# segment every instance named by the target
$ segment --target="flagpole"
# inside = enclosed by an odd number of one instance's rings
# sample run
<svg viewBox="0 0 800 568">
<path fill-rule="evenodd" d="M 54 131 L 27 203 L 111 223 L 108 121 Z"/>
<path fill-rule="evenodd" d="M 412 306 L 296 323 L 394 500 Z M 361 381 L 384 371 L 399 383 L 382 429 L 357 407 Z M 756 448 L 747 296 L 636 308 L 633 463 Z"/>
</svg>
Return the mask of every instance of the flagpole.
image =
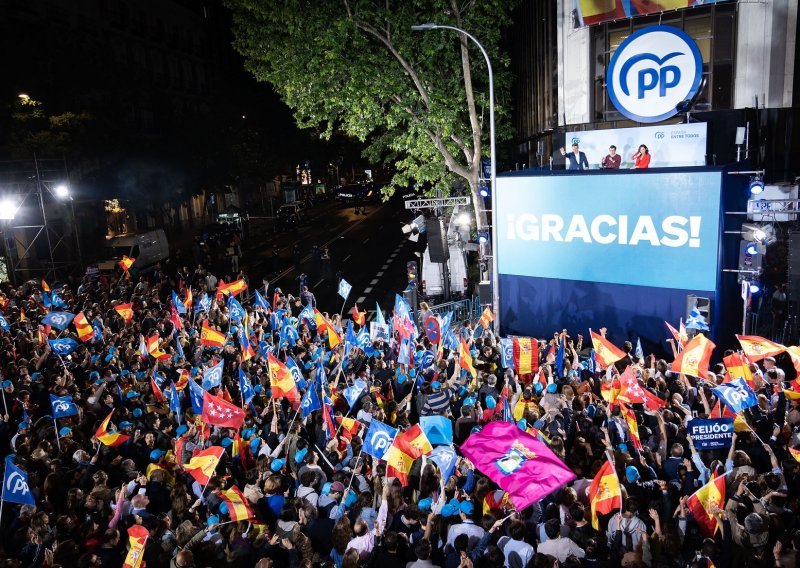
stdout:
<svg viewBox="0 0 800 568">
<path fill-rule="evenodd" d="M 314 446 L 319 452 L 321 456 L 329 467 L 330 467 L 332 471 L 336 471 L 333 465 L 328 459 L 325 455 L 323 451 L 319 448 L 317 444 L 315 442 Z"/>
<path fill-rule="evenodd" d="M 59 452 L 59 454 L 61 449 L 60 446 L 60 442 L 59 438 L 57 422 L 55 416 L 53 418 L 55 435 Z"/>
<path fill-rule="evenodd" d="M 4 388 L 0 388 L 0 392 L 2 392 L 2 396 L 3 404 L 5 410 L 5 414 L 8 415 L 8 410 L 6 401 L 5 392 Z"/>
</svg>

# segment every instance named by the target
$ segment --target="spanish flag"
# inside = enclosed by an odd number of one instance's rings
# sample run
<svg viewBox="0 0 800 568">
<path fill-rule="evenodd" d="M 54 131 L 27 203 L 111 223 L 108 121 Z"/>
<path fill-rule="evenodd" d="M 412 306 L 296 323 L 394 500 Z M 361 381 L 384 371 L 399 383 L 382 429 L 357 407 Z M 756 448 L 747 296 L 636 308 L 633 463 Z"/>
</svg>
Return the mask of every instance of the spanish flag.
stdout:
<svg viewBox="0 0 800 568">
<path fill-rule="evenodd" d="M 338 333 L 334 330 L 333 326 L 329 324 L 326 324 L 328 333 L 328 340 L 329 348 L 333 349 L 341 343 L 341 338 Z"/>
<path fill-rule="evenodd" d="M 790 447 L 789 452 L 794 459 L 798 462 L 800 462 L 800 450 L 795 449 Z"/>
<path fill-rule="evenodd" d="M 100 425 L 94 436 L 103 444 L 110 447 L 116 447 L 126 442 L 131 437 L 117 432 L 108 432 L 108 426 L 114 411 L 112 410 Z"/>
<path fill-rule="evenodd" d="M 736 418 L 736 414 L 725 405 L 724 405 L 718 400 L 710 413 L 709 418 Z"/>
<path fill-rule="evenodd" d="M 220 283 L 217 289 L 217 296 L 228 295 L 234 296 L 234 297 L 247 289 L 247 285 L 244 280 L 240 279 L 227 284 L 223 283 Z"/>
<path fill-rule="evenodd" d="M 711 511 L 712 505 L 722 508 L 725 502 L 725 475 L 719 476 L 713 473 L 710 481 L 690 496 L 687 502 L 687 506 L 692 513 L 695 520 L 708 537 L 713 537 L 718 527 L 718 522 Z"/>
<path fill-rule="evenodd" d="M 188 369 L 180 369 L 178 380 L 174 383 L 177 390 L 183 390 L 188 384 L 191 374 Z"/>
<path fill-rule="evenodd" d="M 383 458 L 387 463 L 386 477 L 397 477 L 404 487 L 409 482 L 407 478 L 416 459 L 431 452 L 432 446 L 417 423 L 408 430 L 396 436 Z"/>
<path fill-rule="evenodd" d="M 591 504 L 591 520 L 592 526 L 595 530 L 599 530 L 599 521 L 598 514 L 608 514 L 622 506 L 621 490 L 619 480 L 612 463 L 607 460 L 596 474 L 589 488 L 588 496 Z"/>
<path fill-rule="evenodd" d="M 786 353 L 790 356 L 793 365 L 799 376 L 800 376 L 800 347 L 796 346 L 791 346 L 786 348 Z"/>
<path fill-rule="evenodd" d="M 161 360 L 169 359 L 169 355 L 163 351 L 159 347 L 159 341 L 160 339 L 158 333 L 155 333 L 146 340 L 146 345 L 147 351 L 151 356 L 160 361 Z"/>
<path fill-rule="evenodd" d="M 488 329 L 490 324 L 494 321 L 495 317 L 488 305 L 483 312 L 480 318 L 479 323 L 484 329 Z"/>
<path fill-rule="evenodd" d="M 769 356 L 773 356 L 781 353 L 785 351 L 786 347 L 759 336 L 752 336 L 736 335 L 742 347 L 744 353 L 751 362 L 756 362 Z"/>
<path fill-rule="evenodd" d="M 207 449 L 197 452 L 183 468 L 201 485 L 206 485 L 214 474 L 215 470 L 223 452 L 224 448 L 220 446 L 213 446 Z"/>
<path fill-rule="evenodd" d="M 115 309 L 119 315 L 123 318 L 126 323 L 130 323 L 133 318 L 133 311 L 131 302 L 124 304 L 120 304 L 115 307 Z"/>
<path fill-rule="evenodd" d="M 514 364 L 519 375 L 524 376 L 534 373 L 538 368 L 539 357 L 538 342 L 537 338 L 512 338 L 512 349 Z"/>
<path fill-rule="evenodd" d="M 800 392 L 797 392 L 792 390 L 788 390 L 784 389 L 783 391 L 787 400 L 794 401 L 800 400 Z"/>
<path fill-rule="evenodd" d="M 208 326 L 207 321 L 204 321 L 202 325 L 200 340 L 201 345 L 212 347 L 218 347 L 220 348 L 224 346 L 226 339 L 226 335 Z"/>
<path fill-rule="evenodd" d="M 468 370 L 473 378 L 477 377 L 477 373 L 473 365 L 472 357 L 469 348 L 462 338 L 459 348 L 459 364 L 462 369 Z"/>
<path fill-rule="evenodd" d="M 596 333 L 590 329 L 590 333 L 595 353 L 596 362 L 604 369 L 625 357 L 625 353 L 604 337 Z"/>
<path fill-rule="evenodd" d="M 362 424 L 353 418 L 337 416 L 336 419 L 337 423 L 341 426 L 341 430 L 342 432 L 348 440 L 351 440 L 353 436 L 357 435 L 359 430 Z"/>
<path fill-rule="evenodd" d="M 363 327 L 365 323 L 365 318 L 366 312 L 358 312 L 357 304 L 353 306 L 352 315 L 352 320 L 358 325 Z"/>
<path fill-rule="evenodd" d="M 186 292 L 185 297 L 183 302 L 185 307 L 187 311 L 191 309 L 193 299 L 192 294 L 191 286 L 187 286 L 186 288 Z"/>
<path fill-rule="evenodd" d="M 20 312 L 19 323 L 23 323 L 27 321 L 24 310 L 20 308 Z"/>
<path fill-rule="evenodd" d="M 129 271 L 130 268 L 134 263 L 136 259 L 123 255 L 122 259 L 118 263 L 123 270 L 125 272 Z"/>
<path fill-rule="evenodd" d="M 615 379 L 610 382 L 604 381 L 601 384 L 601 396 L 606 402 L 610 403 L 614 403 L 621 390 L 621 385 L 619 380 Z"/>
<path fill-rule="evenodd" d="M 576 4 L 579 8 L 579 12 L 583 22 L 582 25 L 587 26 L 594 25 L 606 21 L 627 18 L 622 0 L 577 0 Z"/>
<path fill-rule="evenodd" d="M 73 322 L 79 337 L 83 343 L 92 339 L 94 335 L 94 330 L 87 320 L 84 313 L 80 312 L 74 317 Z"/>
<path fill-rule="evenodd" d="M 269 352 L 267 354 L 272 395 L 274 399 L 285 397 L 291 401 L 295 401 L 299 399 L 299 395 L 296 384 L 291 372 L 284 364 Z"/>
<path fill-rule="evenodd" d="M 140 568 L 143 564 L 143 556 L 146 542 L 149 535 L 148 529 L 142 525 L 133 525 L 127 529 L 129 540 L 129 549 L 123 564 L 123 568 Z"/>
<path fill-rule="evenodd" d="M 41 281 L 41 286 L 43 291 L 47 293 L 49 293 L 51 290 L 49 286 L 45 280 L 43 278 Z"/>
<path fill-rule="evenodd" d="M 672 364 L 672 371 L 686 375 L 703 378 L 707 378 L 709 364 L 712 353 L 715 347 L 714 343 L 706 338 L 702 333 L 698 333 L 684 348 Z"/>
<path fill-rule="evenodd" d="M 637 419 L 632 409 L 623 404 L 620 404 L 621 413 L 624 417 L 628 425 L 630 439 L 636 449 L 641 450 L 642 446 L 639 434 Z"/>
<path fill-rule="evenodd" d="M 231 521 L 244 521 L 254 518 L 253 512 L 247 500 L 239 489 L 235 485 L 227 490 L 220 490 L 219 495 L 227 505 Z"/>
<path fill-rule="evenodd" d="M 326 329 L 327 329 L 328 325 L 326 318 L 314 307 L 314 318 L 318 333 L 320 333 Z"/>
<path fill-rule="evenodd" d="M 680 324 L 681 330 L 680 332 L 677 330 L 667 322 L 664 322 L 676 342 L 677 346 L 679 350 L 685 345 L 688 340 L 688 337 L 682 319 Z"/>
<path fill-rule="evenodd" d="M 736 353 L 723 358 L 723 362 L 726 368 L 728 376 L 726 378 L 723 382 L 729 382 L 732 380 L 739 378 L 743 378 L 753 390 L 755 390 L 755 386 L 747 358 L 741 354 Z"/>
</svg>

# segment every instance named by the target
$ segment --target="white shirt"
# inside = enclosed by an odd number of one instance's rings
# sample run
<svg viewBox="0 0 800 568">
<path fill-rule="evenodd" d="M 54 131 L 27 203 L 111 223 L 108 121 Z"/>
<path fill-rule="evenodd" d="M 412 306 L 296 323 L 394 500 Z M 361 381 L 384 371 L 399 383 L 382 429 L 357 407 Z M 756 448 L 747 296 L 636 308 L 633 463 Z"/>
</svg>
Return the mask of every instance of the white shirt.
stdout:
<svg viewBox="0 0 800 568">
<path fill-rule="evenodd" d="M 579 559 L 585 557 L 585 551 L 581 548 L 573 541 L 566 537 L 560 537 L 546 541 L 540 544 L 538 548 L 538 553 L 546 554 L 554 557 L 560 562 L 565 562 L 568 557 L 572 555 Z"/>
<path fill-rule="evenodd" d="M 456 524 L 451 526 L 448 531 L 448 536 L 446 544 L 453 546 L 455 538 L 461 534 L 466 534 L 469 539 L 468 551 L 475 547 L 478 542 L 485 534 L 485 530 L 481 527 L 470 521 L 462 521 L 462 523 Z"/>
<path fill-rule="evenodd" d="M 505 568 L 510 568 L 509 558 L 513 551 L 517 553 L 521 561 L 521 566 L 527 566 L 528 562 L 535 554 L 534 548 L 529 544 L 523 541 L 514 540 L 509 537 L 502 537 L 498 542 L 498 546 L 504 554 L 505 560 Z"/>
<path fill-rule="evenodd" d="M 607 533 L 610 544 L 615 532 L 620 529 L 631 535 L 633 549 L 636 550 L 642 539 L 642 533 L 647 531 L 647 527 L 643 521 L 637 517 L 622 517 L 620 513 L 616 513 L 609 522 Z"/>
</svg>

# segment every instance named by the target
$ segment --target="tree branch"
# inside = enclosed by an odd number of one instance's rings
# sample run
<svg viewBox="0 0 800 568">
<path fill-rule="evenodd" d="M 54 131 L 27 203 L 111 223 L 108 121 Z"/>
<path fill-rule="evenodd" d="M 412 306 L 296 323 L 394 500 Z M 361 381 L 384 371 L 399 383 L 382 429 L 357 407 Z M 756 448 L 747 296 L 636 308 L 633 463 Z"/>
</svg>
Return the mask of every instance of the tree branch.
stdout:
<svg viewBox="0 0 800 568">
<path fill-rule="evenodd" d="M 473 143 L 473 154 L 472 159 L 468 158 L 468 162 L 473 166 L 480 163 L 481 153 L 481 128 L 476 109 L 474 92 L 472 83 L 470 61 L 468 46 L 468 38 L 462 34 L 459 33 L 462 67 L 467 105 L 472 133 Z M 461 12 L 458 11 L 458 5 L 457 0 L 450 0 L 451 6 L 457 21 L 458 28 L 462 26 Z"/>
</svg>

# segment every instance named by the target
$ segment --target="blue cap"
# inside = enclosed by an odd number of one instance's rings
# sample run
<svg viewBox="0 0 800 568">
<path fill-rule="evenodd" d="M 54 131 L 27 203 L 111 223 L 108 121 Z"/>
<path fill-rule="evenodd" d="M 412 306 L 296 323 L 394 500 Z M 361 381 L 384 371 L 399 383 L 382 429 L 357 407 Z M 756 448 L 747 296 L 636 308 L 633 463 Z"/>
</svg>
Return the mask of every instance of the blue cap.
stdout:
<svg viewBox="0 0 800 568">
<path fill-rule="evenodd" d="M 211 526 L 213 524 L 219 524 L 220 520 L 219 516 L 213 515 L 207 519 L 207 526 Z"/>
<path fill-rule="evenodd" d="M 326 482 L 323 486 L 321 490 L 321 494 L 323 495 L 327 495 L 330 493 L 331 485 L 332 487 L 332 482 Z"/>
<path fill-rule="evenodd" d="M 31 374 L 31 379 L 33 380 L 37 380 L 42 378 L 42 373 L 40 372 L 35 372 Z"/>
<path fill-rule="evenodd" d="M 593 419 L 596 414 L 597 409 L 596 408 L 593 404 L 588 404 L 585 410 L 586 414 Z"/>
<path fill-rule="evenodd" d="M 120 372 L 120 375 L 123 376 L 127 376 L 129 373 L 130 372 L 126 369 L 122 369 Z"/>
<path fill-rule="evenodd" d="M 123 421 L 117 426 L 121 429 L 134 426 L 134 424 L 128 421 Z"/>
<path fill-rule="evenodd" d="M 251 450 L 253 453 L 257 453 L 260 445 L 261 443 L 261 439 L 257 437 L 250 440 L 250 444 Z"/>
<path fill-rule="evenodd" d="M 414 378 L 416 377 L 416 370 L 415 368 L 411 368 L 408 373 L 409 375 L 409 377 Z"/>
<path fill-rule="evenodd" d="M 618 446 L 618 450 L 623 453 L 628 453 L 628 449 L 626 444 L 624 443 L 620 443 Z"/>
<path fill-rule="evenodd" d="M 465 515 L 472 515 L 474 511 L 474 506 L 472 502 L 468 501 L 464 501 L 460 503 L 459 507 L 459 511 Z"/>
<path fill-rule="evenodd" d="M 482 427 L 479 425 L 477 425 L 473 427 L 470 432 L 471 434 L 478 433 L 482 430 Z"/>
<path fill-rule="evenodd" d="M 20 423 L 18 426 L 18 430 L 19 430 L 30 427 L 28 422 L 20 422 Z"/>
<path fill-rule="evenodd" d="M 58 432 L 59 437 L 63 437 L 68 435 L 71 434 L 72 430 L 70 427 L 65 427 L 60 428 L 59 433 Z"/>
<path fill-rule="evenodd" d="M 476 397 L 473 395 L 469 395 L 471 396 L 466 397 L 463 402 L 463 406 L 474 406 L 476 402 Z"/>
<path fill-rule="evenodd" d="M 270 468 L 272 472 L 277 472 L 285 465 L 286 461 L 285 459 L 281 458 L 272 461 L 271 465 L 270 463 Z"/>
<path fill-rule="evenodd" d="M 540 384 L 542 383 L 537 382 L 536 384 L 535 382 L 534 388 L 537 395 L 542 394 L 540 393 L 544 390 L 542 385 Z"/>
<path fill-rule="evenodd" d="M 166 453 L 162 450 L 158 449 L 153 449 L 150 454 L 150 458 L 152 461 L 156 461 L 160 459 Z"/>
<path fill-rule="evenodd" d="M 134 418 L 138 418 L 142 416 L 142 409 L 140 408 L 135 408 L 132 413 L 132 414 Z"/>
<path fill-rule="evenodd" d="M 350 489 L 344 499 L 344 503 L 346 507 L 352 507 L 357 502 L 358 498 L 357 494 L 351 489 Z"/>
<path fill-rule="evenodd" d="M 226 503 L 222 502 L 220 505 L 219 509 L 219 513 L 222 515 L 224 515 L 228 513 L 229 511 L 228 507 Z"/>
<path fill-rule="evenodd" d="M 138 392 L 134 391 L 129 391 L 126 393 L 126 397 L 129 399 L 136 398 L 140 396 Z"/>
<path fill-rule="evenodd" d="M 12 386 L 12 382 L 9 380 L 2 380 L 4 381 L 0 382 L 0 388 L 2 388 L 4 389 Z"/>
<path fill-rule="evenodd" d="M 399 384 L 403 384 L 405 383 L 407 378 L 405 374 L 399 374 L 397 378 L 398 385 Z"/>
<path fill-rule="evenodd" d="M 626 471 L 626 477 L 629 482 L 633 482 L 637 480 L 640 476 L 640 474 L 636 467 L 632 466 L 628 466 L 625 471 Z"/>
<path fill-rule="evenodd" d="M 527 422 L 525 418 L 521 418 L 517 423 L 517 425 L 521 430 L 525 431 L 527 428 Z"/>
<path fill-rule="evenodd" d="M 550 393 L 556 393 L 557 391 L 557 385 L 554 383 L 549 383 L 547 387 L 547 392 Z"/>
<path fill-rule="evenodd" d="M 247 428 L 242 430 L 241 435 L 243 439 L 249 439 L 254 434 L 255 430 L 251 428 Z"/>
<path fill-rule="evenodd" d="M 301 463 L 304 459 L 306 456 L 308 452 L 308 448 L 304 448 L 295 452 L 295 462 L 297 463 Z"/>
<path fill-rule="evenodd" d="M 432 499 L 430 498 L 426 498 L 419 501 L 418 506 L 419 510 L 425 512 L 429 512 L 431 508 L 432 504 Z"/>
<path fill-rule="evenodd" d="M 89 378 L 91 380 L 100 378 L 100 375 L 98 371 L 92 371 L 91 373 L 90 371 Z"/>
<path fill-rule="evenodd" d="M 262 389 L 262 385 L 258 384 L 253 387 L 253 389 L 255 393 L 259 393 Z"/>
<path fill-rule="evenodd" d="M 185 425 L 180 425 L 176 430 L 176 432 L 177 436 L 181 436 L 184 434 L 188 431 L 188 427 Z"/>
<path fill-rule="evenodd" d="M 434 389 L 439 389 L 441 388 L 441 384 L 439 381 L 435 381 L 431 383 L 431 387 Z"/>
<path fill-rule="evenodd" d="M 496 402 L 494 398 L 490 395 L 489 395 L 487 396 L 486 397 L 486 405 L 488 409 L 494 409 L 496 406 Z"/>
<path fill-rule="evenodd" d="M 441 515 L 444 517 L 448 517 L 457 515 L 459 511 L 459 507 L 451 504 L 447 504 L 442 508 Z"/>
<path fill-rule="evenodd" d="M 233 440 L 228 437 L 226 437 L 221 440 L 220 444 L 223 448 L 227 448 L 231 446 L 233 444 Z"/>
</svg>

